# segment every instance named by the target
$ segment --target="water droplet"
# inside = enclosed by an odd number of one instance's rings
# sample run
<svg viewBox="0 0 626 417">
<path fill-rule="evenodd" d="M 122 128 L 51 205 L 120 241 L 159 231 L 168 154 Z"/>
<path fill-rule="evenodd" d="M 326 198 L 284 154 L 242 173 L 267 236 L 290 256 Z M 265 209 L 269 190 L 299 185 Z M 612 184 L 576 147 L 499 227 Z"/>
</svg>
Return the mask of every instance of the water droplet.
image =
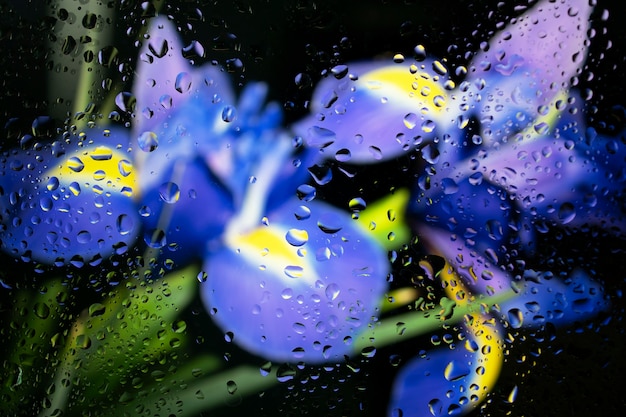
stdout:
<svg viewBox="0 0 626 417">
<path fill-rule="evenodd" d="M 167 40 L 161 37 L 155 37 L 150 40 L 148 47 L 149 51 L 157 58 L 161 58 L 167 54 L 169 48 Z"/>
<path fill-rule="evenodd" d="M 288 243 L 294 246 L 298 247 L 304 245 L 308 240 L 308 233 L 306 230 L 293 228 L 288 231 L 285 237 Z"/>
<path fill-rule="evenodd" d="M 226 382 L 227 388 L 227 392 L 231 395 L 235 394 L 238 388 L 237 384 L 234 381 L 230 380 Z"/>
<path fill-rule="evenodd" d="M 407 114 L 406 114 L 403 120 L 404 120 L 404 125 L 409 129 L 413 129 L 417 124 L 419 120 L 418 116 L 414 113 L 409 113 Z"/>
<path fill-rule="evenodd" d="M 42 197 L 39 202 L 41 210 L 45 212 L 52 210 L 53 206 L 53 201 L 51 198 L 47 197 Z"/>
<path fill-rule="evenodd" d="M 191 87 L 192 82 L 192 78 L 190 74 L 186 72 L 182 72 L 177 75 L 175 82 L 175 88 L 180 94 L 187 92 Z"/>
<path fill-rule="evenodd" d="M 446 75 L 447 73 L 447 68 L 439 61 L 434 61 L 432 64 L 432 68 L 437 74 L 442 75 Z"/>
<path fill-rule="evenodd" d="M 377 351 L 375 347 L 371 346 L 367 347 L 366 347 L 361 350 L 361 355 L 364 357 L 369 358 L 373 358 L 375 355 Z"/>
<path fill-rule="evenodd" d="M 576 212 L 575 208 L 573 204 L 568 202 L 564 202 L 560 207 L 558 213 L 558 217 L 562 224 L 566 224 L 571 222 L 576 216 Z"/>
<path fill-rule="evenodd" d="M 229 331 L 226 331 L 224 335 L 224 340 L 229 343 L 233 342 L 234 338 L 234 333 Z"/>
<path fill-rule="evenodd" d="M 444 377 L 449 381 L 457 381 L 468 375 L 470 371 L 469 367 L 465 364 L 454 360 L 449 362 L 444 371 Z"/>
<path fill-rule="evenodd" d="M 98 63 L 104 67 L 108 68 L 112 67 L 115 63 L 117 56 L 119 52 L 117 48 L 113 46 L 107 46 L 103 48 L 98 52 Z"/>
<path fill-rule="evenodd" d="M 523 314 L 521 310 L 517 308 L 513 308 L 508 311 L 507 317 L 508 315 L 508 321 L 511 327 L 515 329 L 519 329 L 523 324 Z"/>
<path fill-rule="evenodd" d="M 166 244 L 166 236 L 165 232 L 161 229 L 155 229 L 146 232 L 144 236 L 144 241 L 149 247 L 158 249 L 164 247 Z"/>
<path fill-rule="evenodd" d="M 419 62 L 423 61 L 426 57 L 426 51 L 424 46 L 422 45 L 418 45 L 416 46 L 415 46 L 413 51 L 414 53 L 414 59 Z"/>
<path fill-rule="evenodd" d="M 228 123 L 234 121 L 236 117 L 237 112 L 235 107 L 233 106 L 227 105 L 229 106 L 225 106 L 222 112 L 222 116 L 221 116 L 223 121 Z"/>
<path fill-rule="evenodd" d="M 309 218 L 310 218 L 311 212 L 309 208 L 301 205 L 301 206 L 297 207 L 294 213 L 294 217 L 295 216 L 297 220 L 305 220 Z"/>
<path fill-rule="evenodd" d="M 425 120 L 421 125 L 421 130 L 425 133 L 431 133 L 435 130 L 436 126 L 435 122 L 431 120 Z"/>
<path fill-rule="evenodd" d="M 380 148 L 375 146 L 370 146 L 369 145 L 368 150 L 372 156 L 375 160 L 380 160 L 384 157 Z"/>
<path fill-rule="evenodd" d="M 64 39 L 61 50 L 64 55 L 68 55 L 72 53 L 72 52 L 75 48 L 77 44 L 77 43 L 74 37 L 73 37 L 69 35 Z"/>
<path fill-rule="evenodd" d="M 132 93 L 128 92 L 121 92 L 116 95 L 115 99 L 115 103 L 118 107 L 121 110 L 128 113 L 131 113 L 135 111 L 136 102 L 136 98 Z"/>
<path fill-rule="evenodd" d="M 360 197 L 356 197 L 351 199 L 348 204 L 349 208 L 354 212 L 358 212 L 362 211 L 366 209 L 367 205 L 364 199 Z"/>
<path fill-rule="evenodd" d="M 340 289 L 338 285 L 334 283 L 331 283 L 326 287 L 325 292 L 326 297 L 331 301 L 335 300 L 338 296 L 340 292 Z"/>
<path fill-rule="evenodd" d="M 350 149 L 343 148 L 339 150 L 338 150 L 335 155 L 335 159 L 339 162 L 346 162 L 350 160 L 351 158 L 351 154 L 349 150 Z"/>
<path fill-rule="evenodd" d="M 116 227 L 119 234 L 123 236 L 128 235 L 133 231 L 134 225 L 133 218 L 126 214 L 120 214 L 116 220 Z"/>
<path fill-rule="evenodd" d="M 125 159 L 123 159 L 118 162 L 118 170 L 120 174 L 124 177 L 126 177 L 131 174 L 132 170 L 132 163 Z"/>
<path fill-rule="evenodd" d="M 84 168 L 85 166 L 81 159 L 77 157 L 72 157 L 67 160 L 67 167 L 71 170 L 75 172 L 81 172 Z"/>
<path fill-rule="evenodd" d="M 82 24 L 84 28 L 89 29 L 93 29 L 96 27 L 97 21 L 97 15 L 93 13 L 86 13 L 82 20 Z"/>
<path fill-rule="evenodd" d="M 304 270 L 301 266 L 293 265 L 289 265 L 284 268 L 284 272 L 288 277 L 293 278 L 299 278 L 303 276 Z"/>
<path fill-rule="evenodd" d="M 272 363 L 268 361 L 269 362 L 264 363 L 259 369 L 262 376 L 267 376 L 271 372 L 272 364 Z"/>
<path fill-rule="evenodd" d="M 34 312 L 36 316 L 42 319 L 45 319 L 49 317 L 50 312 L 50 308 L 46 303 L 40 302 L 42 303 L 38 302 L 34 304 Z"/>
<path fill-rule="evenodd" d="M 512 389 L 507 398 L 507 402 L 510 403 L 511 403 L 515 402 L 518 392 L 518 387 L 516 384 Z"/>
<path fill-rule="evenodd" d="M 443 402 L 436 398 L 431 400 L 428 404 L 429 410 L 432 415 L 436 417 L 444 415 L 443 414 Z"/>
<path fill-rule="evenodd" d="M 335 78 L 340 79 L 344 78 L 348 73 L 349 69 L 347 65 L 337 65 L 331 69 L 331 72 Z"/>
<path fill-rule="evenodd" d="M 91 235 L 88 231 L 84 230 L 80 231 L 79 231 L 77 235 L 77 239 L 78 243 L 82 244 L 86 244 L 90 242 L 91 240 Z"/>
<path fill-rule="evenodd" d="M 156 133 L 147 131 L 141 134 L 138 138 L 138 145 L 141 150 L 147 152 L 152 152 L 158 148 L 158 138 Z"/>
<path fill-rule="evenodd" d="M 302 184 L 304 185 L 300 185 L 297 189 L 297 196 L 300 200 L 308 202 L 314 199 L 316 195 L 316 190 L 313 186 L 306 184 Z"/>
<path fill-rule="evenodd" d="M 106 309 L 105 305 L 104 305 L 100 303 L 94 303 L 89 307 L 88 312 L 88 313 L 90 317 L 94 317 L 103 315 Z"/>
<path fill-rule="evenodd" d="M 159 195 L 161 199 L 165 202 L 169 204 L 174 204 L 179 200 L 180 196 L 180 191 L 179 187 L 176 183 L 170 182 L 166 182 L 159 187 Z"/>
<path fill-rule="evenodd" d="M 295 376 L 296 374 L 296 370 L 289 364 L 283 364 L 277 369 L 276 374 L 277 380 L 282 383 L 292 380 Z"/>
<path fill-rule="evenodd" d="M 341 217 L 334 213 L 323 213 L 319 218 L 317 222 L 317 226 L 325 233 L 332 234 L 336 233 L 341 230 L 343 226 L 341 221 Z"/>
<path fill-rule="evenodd" d="M 92 150 L 89 154 L 89 155 L 93 160 L 98 161 L 103 161 L 112 159 L 113 154 L 112 153 L 111 149 L 105 146 L 99 146 Z"/>
</svg>

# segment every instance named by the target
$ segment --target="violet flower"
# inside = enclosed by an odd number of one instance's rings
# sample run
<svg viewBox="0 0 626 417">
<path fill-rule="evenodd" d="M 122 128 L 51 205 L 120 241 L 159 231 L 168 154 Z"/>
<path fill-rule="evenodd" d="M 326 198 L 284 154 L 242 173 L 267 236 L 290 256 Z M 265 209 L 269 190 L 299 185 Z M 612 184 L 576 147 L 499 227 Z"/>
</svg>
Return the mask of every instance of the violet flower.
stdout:
<svg viewBox="0 0 626 417">
<path fill-rule="evenodd" d="M 386 288 L 386 278 L 389 268 L 385 251 L 347 214 L 315 199 L 315 188 L 304 183 L 310 176 L 300 165 L 311 166 L 316 154 L 306 149 L 302 150 L 287 132 L 280 128 L 281 114 L 275 102 L 264 105 L 266 86 L 260 83 L 247 85 L 237 102 L 222 70 L 210 65 L 194 68 L 184 59 L 176 31 L 166 19 L 156 19 L 150 31 L 150 37 L 142 51 L 143 60 L 138 69 L 135 92 L 138 112 L 133 131 L 144 151 L 137 160 L 149 245 L 180 263 L 197 254 L 204 258 L 201 289 L 202 297 L 215 322 L 243 348 L 267 359 L 279 361 L 336 362 L 351 353 L 350 338 L 375 320 L 377 307 Z M 143 147 L 145 140 L 153 145 Z"/>
<path fill-rule="evenodd" d="M 133 198 L 137 190 L 135 173 L 127 151 L 128 139 L 124 132 L 115 129 L 88 135 L 89 141 L 71 145 L 58 141 L 50 145 L 39 145 L 35 148 L 26 150 L 11 150 L 3 152 L 0 162 L 0 167 L 2 182 L 0 186 L 0 245 L 2 250 L 13 256 L 25 260 L 61 266 L 70 263 L 79 267 L 86 263 L 96 265 L 114 253 L 123 254 L 133 243 L 140 229 L 140 222 Z"/>
</svg>

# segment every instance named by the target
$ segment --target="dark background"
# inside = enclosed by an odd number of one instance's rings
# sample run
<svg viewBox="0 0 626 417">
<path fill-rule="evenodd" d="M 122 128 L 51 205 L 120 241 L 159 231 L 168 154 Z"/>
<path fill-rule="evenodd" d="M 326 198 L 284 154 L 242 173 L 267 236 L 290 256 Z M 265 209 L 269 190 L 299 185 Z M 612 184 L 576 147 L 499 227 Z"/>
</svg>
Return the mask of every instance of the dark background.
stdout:
<svg viewBox="0 0 626 417">
<path fill-rule="evenodd" d="M 288 121 L 294 121 L 306 113 L 306 103 L 322 73 L 337 64 L 401 53 L 410 61 L 414 46 L 421 43 L 431 55 L 445 59 L 450 69 L 467 63 L 481 42 L 489 40 L 499 23 L 517 15 L 515 5 L 524 2 L 474 1 L 325 1 L 172 1 L 161 10 L 181 25 L 191 22 L 192 28 L 183 27 L 181 33 L 186 43 L 197 40 L 203 44 L 207 56 L 195 58 L 197 65 L 215 60 L 228 68 L 239 87 L 254 79 L 269 82 L 271 98 L 283 104 Z M 623 386 L 626 369 L 622 295 L 625 273 L 623 240 L 575 235 L 564 239 L 546 239 L 545 250 L 567 264 L 581 260 L 596 271 L 614 302 L 613 311 L 590 324 L 582 324 L 552 332 L 521 333 L 510 351 L 499 383 L 489 401 L 475 415 L 576 416 L 620 414 L 626 406 Z M 48 89 L 58 71 L 76 71 L 81 60 L 60 60 L 59 48 L 63 40 L 55 38 L 55 28 L 62 20 L 57 7 L 44 1 L 0 1 L 0 126 L 4 126 L 0 149 L 13 148 L 37 116 L 52 115 L 57 128 L 64 128 L 73 97 L 71 85 L 62 97 L 49 97 Z M 305 375 L 289 387 L 268 391 L 263 398 L 250 398 L 235 407 L 224 407 L 222 415 L 384 415 L 390 380 L 397 369 L 390 365 L 389 355 L 400 354 L 405 361 L 420 350 L 428 347 L 429 340 L 416 340 L 409 345 L 381 351 L 373 361 L 359 363 L 359 373 L 346 371 L 326 372 L 319 381 L 304 383 Z M 595 34 L 591 40 L 589 57 L 580 79 L 580 88 L 594 92 L 586 107 L 589 125 L 609 135 L 624 129 L 626 32 L 620 2 L 600 0 L 592 17 Z M 105 72 L 122 89 L 129 89 L 132 82 L 132 67 L 138 51 L 136 40 L 144 19 L 153 15 L 133 2 L 119 1 L 115 45 L 119 51 L 116 65 Z M 398 180 L 394 162 L 375 167 L 359 176 L 360 183 L 345 184 L 352 188 L 374 187 L 383 194 Z M 302 72 L 312 80 L 309 86 L 297 86 L 293 79 Z M 519 387 L 519 396 L 513 405 L 504 401 L 515 384 Z M 390 172 L 374 185 L 370 180 L 382 172 Z M 94 102 L 102 99 L 107 92 L 95 91 Z M 600 18 L 604 9 L 610 11 L 605 22 Z M 232 65 L 237 58 L 244 66 Z M 80 1 L 87 9 L 89 1 Z"/>
</svg>

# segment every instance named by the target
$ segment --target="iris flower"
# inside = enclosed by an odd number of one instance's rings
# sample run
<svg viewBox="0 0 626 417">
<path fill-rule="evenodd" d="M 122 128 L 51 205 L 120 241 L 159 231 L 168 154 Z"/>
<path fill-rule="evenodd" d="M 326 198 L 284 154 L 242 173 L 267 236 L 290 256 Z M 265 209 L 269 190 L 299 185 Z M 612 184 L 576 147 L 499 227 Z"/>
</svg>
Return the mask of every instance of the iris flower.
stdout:
<svg viewBox="0 0 626 417">
<path fill-rule="evenodd" d="M 468 68 L 461 67 L 457 74 L 468 74 L 457 87 L 442 62 L 425 56 L 422 46 L 416 48 L 416 63 L 365 62 L 335 68 L 314 94 L 312 115 L 295 126 L 307 144 L 329 159 L 349 154 L 353 163 L 367 163 L 395 158 L 409 152 L 418 154 L 423 161 L 408 209 L 416 231 L 430 254 L 439 254 L 447 263 L 440 275 L 443 288 L 456 305 L 476 304 L 475 312 L 466 316 L 458 334 L 461 342 L 452 350 L 439 350 L 409 362 L 397 376 L 388 413 L 409 416 L 443 415 L 468 412 L 482 401 L 494 385 L 503 361 L 507 330 L 584 320 L 609 307 L 600 287 L 582 268 L 561 277 L 526 267 L 523 258 L 530 258 L 539 235 L 565 226 L 573 231 L 595 227 L 609 231 L 623 227 L 622 211 L 624 182 L 621 166 L 625 155 L 603 151 L 611 148 L 611 138 L 604 138 L 585 126 L 583 102 L 575 90 L 570 90 L 571 79 L 579 75 L 586 56 L 586 39 L 592 7 L 585 0 L 541 3 L 515 20 L 489 42 L 489 47 L 476 53 Z M 493 307 L 481 306 L 482 297 L 509 294 L 506 301 Z"/>
<path fill-rule="evenodd" d="M 128 136 L 123 130 L 108 130 L 89 135 L 89 139 L 70 145 L 60 140 L 50 145 L 36 145 L 33 149 L 4 151 L 0 164 L 2 182 L 0 186 L 0 248 L 13 256 L 46 264 L 62 265 L 71 263 L 79 267 L 86 263 L 96 265 L 114 253 L 122 254 L 133 244 L 140 229 L 140 222 L 133 198 L 136 188 L 136 176 L 127 152 Z"/>
<path fill-rule="evenodd" d="M 149 246 L 163 249 L 164 255 L 183 263 L 195 255 L 203 259 L 201 294 L 214 321 L 242 347 L 269 360 L 314 362 L 339 361 L 350 351 L 350 335 L 368 326 L 375 317 L 378 304 L 386 288 L 388 265 L 385 251 L 346 213 L 315 199 L 315 189 L 304 182 L 311 178 L 304 168 L 314 164 L 315 153 L 303 148 L 281 126 L 281 112 L 276 102 L 264 105 L 267 87 L 261 83 L 253 83 L 245 87 L 237 101 L 223 70 L 211 65 L 194 68 L 182 57 L 183 48 L 172 25 L 164 19 L 157 19 L 142 52 L 136 80 L 137 115 L 133 136 L 152 145 L 144 148 L 137 161 Z"/>
</svg>

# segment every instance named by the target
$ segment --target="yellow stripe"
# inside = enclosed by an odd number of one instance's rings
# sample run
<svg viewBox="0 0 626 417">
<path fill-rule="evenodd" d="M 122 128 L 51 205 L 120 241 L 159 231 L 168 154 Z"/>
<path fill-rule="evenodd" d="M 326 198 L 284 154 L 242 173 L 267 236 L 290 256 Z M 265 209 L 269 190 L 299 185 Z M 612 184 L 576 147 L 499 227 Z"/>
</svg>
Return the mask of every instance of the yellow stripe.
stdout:
<svg viewBox="0 0 626 417">
<path fill-rule="evenodd" d="M 433 76 L 423 71 L 418 71 L 414 73 L 405 67 L 401 66 L 389 66 L 369 72 L 359 77 L 370 90 L 389 90 L 391 94 L 407 97 L 411 97 L 420 100 L 427 106 L 428 110 L 439 112 L 446 106 L 447 100 L 447 94 L 443 87 L 438 83 L 438 76 Z"/>
<path fill-rule="evenodd" d="M 68 155 L 61 164 L 51 168 L 44 174 L 49 178 L 56 177 L 62 186 L 68 186 L 74 183 L 91 188 L 93 192 L 100 193 L 115 190 L 128 197 L 132 196 L 135 191 L 136 181 L 135 171 L 128 155 L 116 150 L 111 149 L 105 146 L 98 146 Z"/>
</svg>

